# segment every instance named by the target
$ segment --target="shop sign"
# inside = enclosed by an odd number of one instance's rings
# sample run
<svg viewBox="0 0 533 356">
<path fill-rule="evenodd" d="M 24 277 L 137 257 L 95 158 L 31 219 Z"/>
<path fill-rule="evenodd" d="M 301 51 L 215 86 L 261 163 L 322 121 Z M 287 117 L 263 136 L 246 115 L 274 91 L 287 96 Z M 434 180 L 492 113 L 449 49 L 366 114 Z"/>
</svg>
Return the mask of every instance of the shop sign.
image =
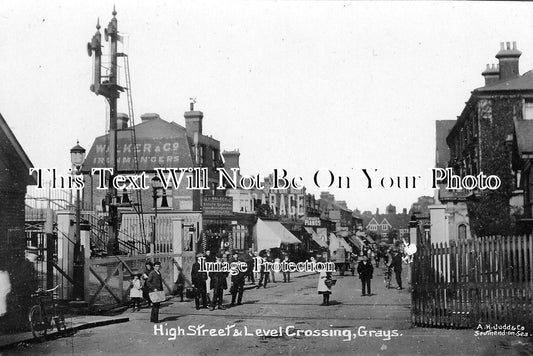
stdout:
<svg viewBox="0 0 533 356">
<path fill-rule="evenodd" d="M 305 220 L 304 225 L 307 226 L 321 226 L 321 221 L 319 217 L 306 217 Z"/>
<path fill-rule="evenodd" d="M 202 204 L 202 208 L 204 215 L 222 215 L 226 216 L 229 215 L 233 215 L 233 201 L 232 197 L 222 196 L 203 196 Z"/>
</svg>

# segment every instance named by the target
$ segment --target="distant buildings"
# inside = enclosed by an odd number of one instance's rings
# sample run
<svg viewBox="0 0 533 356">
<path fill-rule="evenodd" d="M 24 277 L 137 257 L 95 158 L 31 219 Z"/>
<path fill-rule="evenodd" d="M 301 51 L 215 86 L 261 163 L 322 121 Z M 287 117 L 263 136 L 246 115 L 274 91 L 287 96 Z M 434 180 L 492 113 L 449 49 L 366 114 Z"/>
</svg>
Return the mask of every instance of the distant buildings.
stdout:
<svg viewBox="0 0 533 356">
<path fill-rule="evenodd" d="M 380 214 L 378 209 L 375 214 L 365 214 L 363 217 L 363 226 L 365 230 L 378 236 L 386 242 L 389 236 L 394 236 L 397 238 L 407 238 L 409 235 L 409 224 L 410 218 L 405 207 L 400 215 L 396 213 L 396 207 L 390 204 L 386 208 L 386 214 Z"/>
</svg>

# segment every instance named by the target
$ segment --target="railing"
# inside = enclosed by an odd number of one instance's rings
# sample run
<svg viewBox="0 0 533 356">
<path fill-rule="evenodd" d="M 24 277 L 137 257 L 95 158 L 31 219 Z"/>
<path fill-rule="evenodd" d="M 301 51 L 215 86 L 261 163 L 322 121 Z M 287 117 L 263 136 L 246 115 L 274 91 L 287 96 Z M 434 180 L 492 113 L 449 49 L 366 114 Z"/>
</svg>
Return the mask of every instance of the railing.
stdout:
<svg viewBox="0 0 533 356">
<path fill-rule="evenodd" d="M 118 235 L 119 253 L 132 256 L 144 254 L 148 253 L 153 229 L 153 216 L 148 216 L 144 215 L 145 236 L 142 232 L 141 219 L 137 216 L 127 216 L 122 218 Z M 90 226 L 91 255 L 94 257 L 105 257 L 107 254 L 107 247 L 109 240 L 109 227 L 104 215 L 100 215 L 93 213 L 83 212 L 82 217 Z M 163 216 L 157 216 L 156 230 L 155 253 L 172 253 L 172 222 L 171 218 Z"/>
</svg>

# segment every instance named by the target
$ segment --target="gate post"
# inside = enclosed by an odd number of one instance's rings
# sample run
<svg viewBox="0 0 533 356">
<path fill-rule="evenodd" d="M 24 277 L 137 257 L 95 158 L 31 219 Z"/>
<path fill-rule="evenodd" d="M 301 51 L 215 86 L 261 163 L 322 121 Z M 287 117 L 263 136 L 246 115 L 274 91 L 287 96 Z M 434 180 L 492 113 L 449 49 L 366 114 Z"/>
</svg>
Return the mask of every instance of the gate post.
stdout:
<svg viewBox="0 0 533 356">
<path fill-rule="evenodd" d="M 58 267 L 73 281 L 74 244 L 74 230 L 71 222 L 74 218 L 74 213 L 70 211 L 57 211 L 58 241 L 57 240 L 58 247 L 57 251 L 58 255 Z M 66 279 L 61 276 L 59 277 L 62 281 L 61 286 L 62 294 L 64 299 L 72 299 L 73 295 L 73 285 Z"/>
<path fill-rule="evenodd" d="M 53 232 L 53 218 L 54 220 L 53 210 L 48 208 L 46 211 L 46 219 L 44 225 L 44 231 L 46 238 L 45 244 L 46 252 L 46 288 L 50 289 L 54 287 L 54 270 L 53 265 L 54 259 L 54 255 L 56 252 L 56 243 Z"/>
<path fill-rule="evenodd" d="M 182 233 L 183 235 L 183 226 L 182 228 L 183 220 L 181 219 L 172 219 L 172 250 L 174 255 L 179 254 L 179 257 L 173 257 L 174 261 L 181 267 L 183 266 L 183 257 L 182 259 L 183 248 L 182 244 L 183 238 Z M 179 273 L 179 271 L 175 263 L 173 263 L 173 273 L 172 280 L 175 281 Z"/>
<path fill-rule="evenodd" d="M 88 302 L 90 295 L 89 290 L 90 258 L 91 254 L 90 241 L 90 224 L 81 224 L 80 229 L 80 242 L 82 247 L 83 257 L 83 267 L 84 275 L 83 282 L 84 280 L 83 286 L 84 292 L 83 296 L 85 301 Z"/>
</svg>

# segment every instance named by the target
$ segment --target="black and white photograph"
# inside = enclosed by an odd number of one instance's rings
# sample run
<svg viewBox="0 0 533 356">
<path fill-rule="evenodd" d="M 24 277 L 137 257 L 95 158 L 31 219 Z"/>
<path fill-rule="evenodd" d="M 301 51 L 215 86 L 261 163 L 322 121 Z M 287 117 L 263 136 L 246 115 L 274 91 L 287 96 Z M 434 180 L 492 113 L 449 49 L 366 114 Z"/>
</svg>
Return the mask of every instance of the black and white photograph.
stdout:
<svg viewBox="0 0 533 356">
<path fill-rule="evenodd" d="M 533 2 L 409 1 L 210 1 L 4 0 L 0 7 L 0 355 L 533 355 Z"/>
</svg>

